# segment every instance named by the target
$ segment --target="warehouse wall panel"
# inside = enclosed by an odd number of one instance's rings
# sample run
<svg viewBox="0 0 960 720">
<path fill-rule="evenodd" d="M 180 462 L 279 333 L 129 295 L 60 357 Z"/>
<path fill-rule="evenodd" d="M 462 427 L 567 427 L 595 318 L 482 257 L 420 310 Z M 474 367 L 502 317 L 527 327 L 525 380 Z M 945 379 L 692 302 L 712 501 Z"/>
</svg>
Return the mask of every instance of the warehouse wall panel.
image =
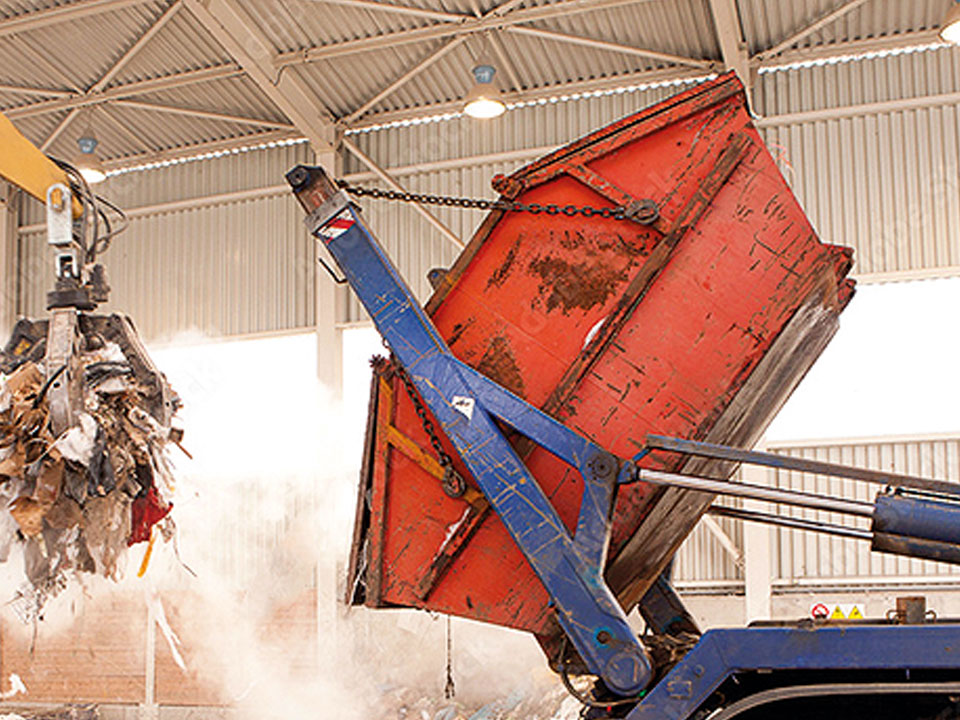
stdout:
<svg viewBox="0 0 960 720">
<path fill-rule="evenodd" d="M 960 566 L 870 552 L 869 542 L 775 527 L 770 532 L 774 587 L 809 586 L 881 585 L 893 583 L 960 583 Z M 960 435 L 925 438 L 898 438 L 776 445 L 770 449 L 779 454 L 950 481 L 960 483 Z M 680 588 L 691 589 L 729 586 L 732 581 L 743 581 L 730 557 L 716 537 L 701 523 L 686 541 L 678 554 L 675 577 Z M 870 501 L 880 488 L 871 484 L 794 472 L 768 470 L 766 485 Z M 782 506 L 772 508 L 781 514 L 868 529 L 869 520 L 827 512 Z M 739 548 L 743 548 L 741 522 L 718 518 Z"/>
<path fill-rule="evenodd" d="M 116 238 L 102 258 L 112 287 L 111 300 L 104 310 L 116 308 L 132 316 L 146 341 L 166 340 L 186 331 L 215 336 L 246 334 L 306 328 L 314 324 L 314 246 L 303 230 L 301 210 L 286 193 L 261 198 L 150 214 L 133 218 L 129 230 Z M 21 289 L 19 313 L 34 316 L 44 313 L 46 293 L 53 284 L 52 260 L 42 230 L 20 236 Z"/>
</svg>

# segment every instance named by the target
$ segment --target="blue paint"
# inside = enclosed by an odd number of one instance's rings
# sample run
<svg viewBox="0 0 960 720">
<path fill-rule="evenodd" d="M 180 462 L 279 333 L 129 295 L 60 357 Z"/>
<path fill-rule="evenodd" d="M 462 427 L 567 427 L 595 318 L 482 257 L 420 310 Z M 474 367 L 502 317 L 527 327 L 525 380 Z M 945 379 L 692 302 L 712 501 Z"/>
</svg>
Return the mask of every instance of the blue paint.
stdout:
<svg viewBox="0 0 960 720">
<path fill-rule="evenodd" d="M 804 628 L 758 628 L 713 630 L 707 632 L 685 658 L 666 675 L 628 716 L 627 720 L 687 719 L 727 678 L 738 672 L 757 670 L 858 670 L 957 669 L 960 646 L 960 626 L 935 624 L 911 626 L 824 626 Z"/>
<path fill-rule="evenodd" d="M 651 663 L 602 576 L 610 533 L 610 514 L 617 484 L 634 480 L 634 463 L 618 459 L 455 358 L 375 238 L 367 230 L 353 205 L 349 204 L 315 229 L 318 234 L 333 221 L 350 228 L 324 241 L 366 309 L 514 539 L 552 597 L 559 621 L 591 672 L 601 677 L 608 687 L 624 695 L 638 694 L 651 681 Z M 960 642 L 960 625 L 937 624 L 921 626 L 838 626 L 799 628 L 754 628 L 710 631 L 632 710 L 628 720 L 687 719 L 727 678 L 742 671 L 815 670 L 956 669 Z M 538 484 L 498 428 L 495 419 L 509 425 L 577 469 L 584 478 L 583 500 L 574 535 L 569 533 Z M 900 501 L 883 501 L 877 511 L 887 522 L 934 528 L 925 535 L 956 542 L 958 536 L 940 504 L 911 499 L 907 506 Z M 472 398 L 475 407 L 469 417 L 455 408 L 455 398 Z"/>
<path fill-rule="evenodd" d="M 603 678 L 608 687 L 625 695 L 635 694 L 647 686 L 652 674 L 651 662 L 602 576 L 609 538 L 609 523 L 618 474 L 627 469 L 616 457 L 572 431 L 455 358 L 375 238 L 365 226 L 355 206 L 349 204 L 314 229 L 327 246 L 378 329 L 408 373 L 426 403 L 556 604 L 557 618 L 591 672 Z M 584 478 L 583 497 L 575 534 L 571 535 L 538 484 L 494 422 L 495 417 L 514 428 L 576 468 Z M 468 398 L 476 402 L 471 418 L 454 408 L 456 398 Z M 323 229 L 339 227 L 339 234 Z"/>
</svg>

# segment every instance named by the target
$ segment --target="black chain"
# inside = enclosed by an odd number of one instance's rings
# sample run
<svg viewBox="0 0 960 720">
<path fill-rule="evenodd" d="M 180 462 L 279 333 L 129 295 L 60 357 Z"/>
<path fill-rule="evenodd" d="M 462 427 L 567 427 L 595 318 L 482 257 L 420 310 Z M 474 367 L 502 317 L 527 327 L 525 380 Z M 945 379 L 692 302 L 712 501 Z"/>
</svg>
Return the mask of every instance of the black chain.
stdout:
<svg viewBox="0 0 960 720">
<path fill-rule="evenodd" d="M 348 193 L 358 197 L 368 197 L 405 202 L 480 210 L 500 210 L 508 212 L 525 212 L 533 214 L 559 215 L 610 218 L 620 220 L 630 219 L 627 214 L 627 209 L 621 206 L 597 208 L 586 206 L 528 203 L 503 200 L 491 200 L 461 197 L 424 194 L 374 188 L 364 188 L 351 185 L 341 180 L 337 184 Z"/>
<path fill-rule="evenodd" d="M 462 497 L 466 490 L 466 482 L 453 466 L 452 459 L 443 447 L 435 428 L 406 369 L 393 357 L 391 357 L 392 367 L 403 383 L 407 393 L 414 405 L 415 410 L 430 441 L 431 446 L 437 455 L 439 463 L 443 469 L 444 473 L 441 483 L 444 490 L 449 496 L 456 498 Z"/>
</svg>

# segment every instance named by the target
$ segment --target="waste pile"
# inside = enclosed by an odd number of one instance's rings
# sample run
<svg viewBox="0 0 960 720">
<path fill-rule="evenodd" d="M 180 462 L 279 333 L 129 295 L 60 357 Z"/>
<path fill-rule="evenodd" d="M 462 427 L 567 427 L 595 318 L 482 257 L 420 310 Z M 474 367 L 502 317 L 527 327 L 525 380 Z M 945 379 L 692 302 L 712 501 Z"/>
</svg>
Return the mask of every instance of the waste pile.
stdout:
<svg viewBox="0 0 960 720">
<path fill-rule="evenodd" d="M 25 623 L 37 619 L 46 601 L 61 591 L 77 573 L 91 573 L 119 580 L 125 548 L 136 543 L 150 542 L 141 571 L 145 568 L 157 534 L 169 540 L 174 530 L 170 512 L 174 478 L 168 451 L 171 444 L 179 445 L 183 433 L 169 421 L 181 403 L 146 354 L 129 319 L 119 315 L 106 316 L 80 315 L 73 355 L 55 368 L 45 352 L 48 321 L 20 321 L 0 359 L 0 523 L 0 562 L 8 561 L 13 546 L 22 546 L 25 578 L 10 604 Z M 49 396 L 59 383 L 73 383 L 69 428 L 55 433 Z"/>
<path fill-rule="evenodd" d="M 392 720 L 579 720 L 582 706 L 561 687 L 557 686 L 549 690 L 532 693 L 517 690 L 498 699 L 484 704 L 465 703 L 409 688 L 395 688 L 382 693 L 371 716 Z"/>
<path fill-rule="evenodd" d="M 0 720 L 100 720 L 101 715 L 98 706 L 91 704 L 75 704 L 71 703 L 49 708 L 6 706 L 7 711 L 0 715 Z"/>
</svg>

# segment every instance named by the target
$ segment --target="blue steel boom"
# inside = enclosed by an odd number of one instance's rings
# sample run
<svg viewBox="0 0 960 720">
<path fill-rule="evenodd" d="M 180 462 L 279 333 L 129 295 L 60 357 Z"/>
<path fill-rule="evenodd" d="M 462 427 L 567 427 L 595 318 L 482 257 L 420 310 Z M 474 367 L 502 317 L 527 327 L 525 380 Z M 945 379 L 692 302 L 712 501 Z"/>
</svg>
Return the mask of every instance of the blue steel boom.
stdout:
<svg viewBox="0 0 960 720">
<path fill-rule="evenodd" d="M 307 213 L 308 231 L 324 243 L 381 334 L 551 596 L 558 621 L 585 664 L 614 694 L 638 701 L 627 718 L 689 718 L 728 680 L 746 672 L 901 672 L 934 673 L 935 682 L 828 683 L 818 679 L 806 695 L 959 693 L 960 625 L 945 622 L 915 627 L 872 624 L 849 626 L 756 627 L 707 631 L 674 667 L 658 678 L 649 653 L 628 625 L 625 614 L 607 586 L 602 571 L 610 538 L 610 519 L 617 485 L 639 481 L 688 483 L 690 487 L 747 496 L 759 490 L 737 483 L 646 471 L 577 434 L 456 358 L 363 220 L 358 207 L 317 167 L 297 166 L 286 177 Z M 859 471 L 821 464 L 814 471 L 896 486 L 896 490 L 881 493 L 875 507 L 780 490 L 773 501 L 873 516 L 875 550 L 960 562 L 960 507 L 957 489 L 946 483 Z M 585 484 L 575 532 L 571 534 L 496 422 L 509 426 L 579 470 Z M 714 445 L 651 436 L 646 452 L 664 450 L 736 461 L 778 465 L 791 460 Z M 663 578 L 644 598 L 656 632 L 685 616 L 685 609 Z M 773 685 L 752 701 L 757 704 L 799 694 Z M 748 708 L 731 705 L 723 717 Z"/>
</svg>

